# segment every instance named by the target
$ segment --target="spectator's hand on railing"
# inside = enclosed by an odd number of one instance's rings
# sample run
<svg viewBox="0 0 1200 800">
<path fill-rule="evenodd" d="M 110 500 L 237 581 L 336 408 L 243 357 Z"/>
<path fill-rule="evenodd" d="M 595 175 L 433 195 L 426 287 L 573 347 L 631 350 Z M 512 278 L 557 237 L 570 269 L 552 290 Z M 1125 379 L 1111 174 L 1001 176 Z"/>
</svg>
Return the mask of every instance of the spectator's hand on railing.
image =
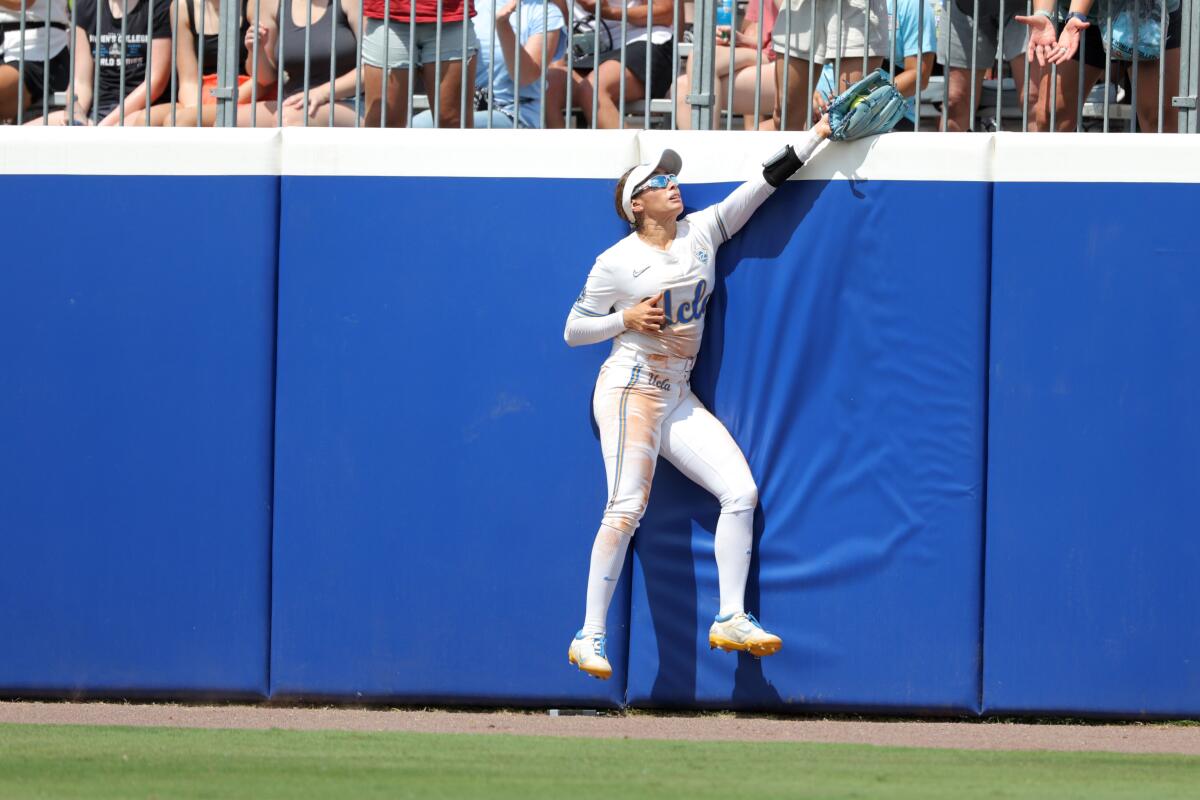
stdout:
<svg viewBox="0 0 1200 800">
<path fill-rule="evenodd" d="M 1027 61 L 1031 63 L 1036 59 L 1039 66 L 1044 66 L 1059 53 L 1060 49 L 1057 32 L 1054 23 L 1046 16 L 1039 14 L 1028 16 L 1018 15 L 1014 17 L 1016 21 L 1025 25 L 1029 28 L 1029 35 L 1027 53 Z"/>
<path fill-rule="evenodd" d="M 814 122 L 818 121 L 824 116 L 828 109 L 829 105 L 829 101 L 820 90 L 814 90 L 812 102 L 812 118 Z"/>
<path fill-rule="evenodd" d="M 1086 29 L 1090 27 L 1090 23 L 1072 17 L 1065 24 L 1058 40 L 1059 47 L 1057 52 L 1049 61 L 1053 64 L 1061 64 L 1071 59 L 1078 50 L 1081 36 Z"/>
<path fill-rule="evenodd" d="M 665 312 L 657 305 L 663 299 L 663 292 L 659 293 L 624 311 L 623 316 L 625 327 L 629 330 L 645 333 L 660 333 L 665 323 Z"/>
</svg>

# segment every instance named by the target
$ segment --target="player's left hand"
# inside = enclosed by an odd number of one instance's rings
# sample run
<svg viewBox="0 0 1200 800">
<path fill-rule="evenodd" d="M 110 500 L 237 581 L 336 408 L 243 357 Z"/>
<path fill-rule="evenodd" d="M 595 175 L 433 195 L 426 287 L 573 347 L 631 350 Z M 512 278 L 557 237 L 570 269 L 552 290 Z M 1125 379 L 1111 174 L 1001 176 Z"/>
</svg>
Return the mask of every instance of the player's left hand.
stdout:
<svg viewBox="0 0 1200 800">
<path fill-rule="evenodd" d="M 895 88 L 886 72 L 880 68 L 868 73 L 830 101 L 827 116 L 828 120 L 829 138 L 836 141 L 850 141 L 890 132 L 904 116 L 905 100 Z"/>
</svg>

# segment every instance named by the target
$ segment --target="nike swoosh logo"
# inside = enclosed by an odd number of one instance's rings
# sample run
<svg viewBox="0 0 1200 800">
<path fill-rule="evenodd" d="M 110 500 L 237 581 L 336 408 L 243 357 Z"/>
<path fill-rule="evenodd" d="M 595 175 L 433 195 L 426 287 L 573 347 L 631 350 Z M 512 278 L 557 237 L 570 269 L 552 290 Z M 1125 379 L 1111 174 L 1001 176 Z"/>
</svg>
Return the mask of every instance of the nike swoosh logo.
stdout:
<svg viewBox="0 0 1200 800">
<path fill-rule="evenodd" d="M 638 277 L 646 271 L 650 269 L 654 265 L 649 265 L 639 270 L 634 270 L 632 274 L 634 278 Z"/>
</svg>

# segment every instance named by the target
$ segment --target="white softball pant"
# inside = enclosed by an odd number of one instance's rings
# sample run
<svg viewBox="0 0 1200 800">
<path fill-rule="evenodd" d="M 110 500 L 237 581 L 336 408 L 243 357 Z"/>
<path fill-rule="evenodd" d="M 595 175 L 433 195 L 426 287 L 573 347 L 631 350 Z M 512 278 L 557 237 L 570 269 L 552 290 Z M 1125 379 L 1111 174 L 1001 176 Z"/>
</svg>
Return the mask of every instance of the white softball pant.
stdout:
<svg viewBox="0 0 1200 800">
<path fill-rule="evenodd" d="M 723 514 L 755 509 L 758 499 L 757 488 L 743 454 L 727 430 L 691 392 L 689 380 L 691 360 L 646 355 L 638 363 L 605 363 L 598 378 L 593 399 L 593 410 L 599 429 L 608 482 L 608 501 L 602 523 L 630 536 L 636 530 L 647 506 L 656 463 L 660 454 L 681 472 L 718 498 Z"/>
</svg>

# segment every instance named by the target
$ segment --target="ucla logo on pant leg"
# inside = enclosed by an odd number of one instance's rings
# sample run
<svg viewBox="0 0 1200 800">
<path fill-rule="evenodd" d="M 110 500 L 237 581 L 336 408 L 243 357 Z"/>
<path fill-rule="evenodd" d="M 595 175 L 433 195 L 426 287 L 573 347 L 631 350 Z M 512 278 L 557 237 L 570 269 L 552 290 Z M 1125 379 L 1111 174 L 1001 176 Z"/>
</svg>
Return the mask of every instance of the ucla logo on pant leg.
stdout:
<svg viewBox="0 0 1200 800">
<path fill-rule="evenodd" d="M 670 382 L 658 375 L 652 372 L 646 372 L 646 379 L 649 384 L 663 391 L 671 391 L 671 386 Z"/>
</svg>

